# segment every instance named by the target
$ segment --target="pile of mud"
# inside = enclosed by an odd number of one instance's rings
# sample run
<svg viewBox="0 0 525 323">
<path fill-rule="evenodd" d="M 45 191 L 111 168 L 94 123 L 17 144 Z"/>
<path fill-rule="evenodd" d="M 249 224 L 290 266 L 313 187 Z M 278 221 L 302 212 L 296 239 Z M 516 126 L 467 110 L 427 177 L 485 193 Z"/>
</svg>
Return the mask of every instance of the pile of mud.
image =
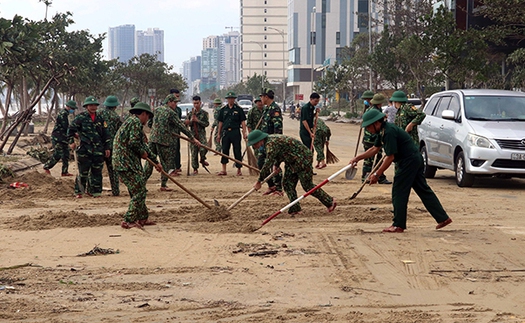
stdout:
<svg viewBox="0 0 525 323">
<path fill-rule="evenodd" d="M 5 199 L 35 198 L 39 198 L 51 200 L 58 198 L 63 198 L 72 197 L 74 194 L 74 177 L 57 179 L 47 174 L 42 174 L 35 170 L 16 177 L 11 179 L 7 179 L 3 180 L 8 183 L 0 190 L 0 198 Z M 9 183 L 13 183 L 16 182 L 23 182 L 30 186 L 25 188 L 22 187 L 13 189 L 9 188 Z"/>
</svg>

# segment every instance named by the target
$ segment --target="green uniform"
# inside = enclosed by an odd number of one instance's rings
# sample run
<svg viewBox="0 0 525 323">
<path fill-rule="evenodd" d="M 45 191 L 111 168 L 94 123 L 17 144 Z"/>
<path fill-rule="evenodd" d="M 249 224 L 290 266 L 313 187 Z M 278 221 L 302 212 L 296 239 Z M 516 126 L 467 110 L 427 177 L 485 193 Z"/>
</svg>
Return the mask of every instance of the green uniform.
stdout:
<svg viewBox="0 0 525 323">
<path fill-rule="evenodd" d="M 319 118 L 317 122 L 316 133 L 315 131 L 314 147 L 317 153 L 317 158 L 315 159 L 319 162 L 325 159 L 324 151 L 325 143 L 330 140 L 331 135 L 331 131 L 330 129 L 323 120 Z"/>
<path fill-rule="evenodd" d="M 124 221 L 130 223 L 137 221 L 148 219 L 148 211 L 146 205 L 146 178 L 142 166 L 141 157 L 145 151 L 149 157 L 157 164 L 157 158 L 150 150 L 146 143 L 146 138 L 143 132 L 143 127 L 138 117 L 134 115 L 130 115 L 117 132 L 113 144 L 113 155 L 112 162 L 114 170 L 117 172 L 119 177 L 127 187 L 131 198 L 128 209 L 124 216 Z"/>
<path fill-rule="evenodd" d="M 258 180 L 262 182 L 272 171 L 274 165 L 278 166 L 284 162 L 284 174 L 283 178 L 284 190 L 291 202 L 297 199 L 296 187 L 299 180 L 303 188 L 307 192 L 316 186 L 312 182 L 313 172 L 312 162 L 313 156 L 311 150 L 294 138 L 282 135 L 269 135 L 265 141 L 265 143 L 262 147 L 265 151 L 266 155 L 266 159 L 259 176 Z M 318 189 L 311 194 L 327 207 L 333 206 L 333 198 L 321 189 Z M 296 203 L 287 211 L 290 213 L 300 212 L 301 208 L 300 203 Z"/>
<path fill-rule="evenodd" d="M 394 161 L 397 167 L 395 173 L 392 189 L 392 200 L 394 211 L 393 226 L 406 229 L 407 212 L 407 208 L 411 187 L 415 191 L 432 217 L 439 223 L 443 222 L 449 218 L 436 195 L 428 185 L 423 172 L 424 166 L 422 157 L 412 139 L 404 130 L 390 123 L 384 122 L 380 133 L 377 138 L 375 146 L 383 148 L 387 156 L 394 155 Z"/>
<path fill-rule="evenodd" d="M 187 120 L 190 120 L 189 129 L 200 142 L 205 146 L 207 145 L 206 131 L 205 127 L 209 126 L 209 113 L 201 109 L 200 111 L 196 112 L 197 122 L 192 122 L 193 111 L 188 114 Z M 191 148 L 191 164 L 194 170 L 197 170 L 199 167 L 199 162 L 202 163 L 206 161 L 206 157 L 207 149 L 192 144 L 190 148 Z M 200 162 L 199 159 L 199 154 L 200 156 Z"/>
<path fill-rule="evenodd" d="M 257 106 L 253 106 L 249 111 L 247 115 L 246 124 L 248 128 L 250 131 L 257 130 L 261 130 L 262 125 L 262 121 L 261 119 L 263 112 L 264 108 L 260 110 Z"/>
<path fill-rule="evenodd" d="M 413 105 L 409 103 L 404 103 L 398 110 L 395 119 L 395 125 L 403 129 L 404 130 L 409 123 L 414 123 L 415 125 L 412 130 L 409 134 L 413 140 L 419 150 L 419 140 L 417 128 L 425 118 L 426 117 L 425 113 Z"/>
<path fill-rule="evenodd" d="M 309 102 L 302 106 L 301 110 L 300 119 L 300 136 L 302 143 L 310 149 L 311 147 L 312 139 L 310 134 L 302 122 L 306 120 L 312 132 L 314 127 L 314 122 L 315 112 L 316 108 Z"/>
<path fill-rule="evenodd" d="M 101 110 L 97 110 L 97 114 L 103 118 L 106 123 L 108 128 L 108 132 L 110 136 L 110 149 L 111 153 L 110 157 L 106 158 L 105 157 L 105 161 L 110 181 L 112 193 L 113 196 L 117 196 L 120 194 L 119 185 L 119 180 L 118 175 L 113 169 L 112 165 L 112 161 L 113 141 L 118 130 L 122 124 L 120 117 L 115 111 L 115 109 L 106 107 L 105 109 Z"/>
<path fill-rule="evenodd" d="M 76 149 L 79 174 L 75 182 L 75 194 L 82 194 L 87 187 L 87 192 L 96 196 L 100 196 L 102 192 L 102 171 L 104 160 L 105 151 L 110 149 L 110 136 L 105 121 L 96 113 L 92 115 L 86 111 L 76 116 L 70 125 L 68 131 L 68 139 L 70 144 L 74 142 L 74 138 L 77 133 L 80 140 L 80 144 Z"/>
<path fill-rule="evenodd" d="M 231 108 L 227 104 L 219 111 L 218 118 L 219 123 L 222 123 L 222 132 L 221 137 L 222 153 L 229 156 L 230 150 L 230 146 L 233 146 L 233 151 L 235 159 L 242 162 L 241 143 L 241 133 L 240 131 L 242 122 L 246 120 L 245 112 L 236 102 Z M 225 157 L 221 157 L 221 164 L 227 164 L 229 159 Z M 241 168 L 241 164 L 236 163 L 234 167 Z"/>
<path fill-rule="evenodd" d="M 217 140 L 218 130 L 218 119 L 219 113 L 222 108 L 222 106 L 218 105 L 220 106 L 215 107 L 214 112 L 214 121 L 212 125 L 212 129 L 214 129 L 213 137 L 213 141 L 215 144 L 215 150 L 221 152 L 222 150 L 222 146 L 220 142 L 220 141 Z"/>
<path fill-rule="evenodd" d="M 280 107 L 273 101 L 269 106 L 265 106 L 262 113 L 261 129 L 260 130 L 266 133 L 271 134 L 283 134 L 283 122 L 282 113 Z M 276 190 L 282 192 L 282 183 L 283 175 L 281 171 L 276 175 L 267 181 L 268 187 L 275 187 Z M 263 167 L 266 157 L 265 151 L 260 151 L 258 155 L 258 168 L 260 169 Z"/>
<path fill-rule="evenodd" d="M 153 153 L 159 157 L 162 166 L 167 172 L 171 169 L 176 169 L 176 161 L 172 153 L 179 148 L 175 139 L 177 139 L 176 134 L 183 132 L 188 138 L 193 139 L 194 137 L 177 115 L 175 110 L 167 106 L 156 107 L 154 111 L 153 124 L 151 129 L 149 141 L 150 149 Z M 144 170 L 146 181 L 151 175 L 154 167 L 147 163 Z M 161 179 L 161 186 L 166 188 L 168 178 L 162 174 Z"/>
<path fill-rule="evenodd" d="M 69 113 L 68 109 L 62 109 L 58 114 L 56 120 L 55 125 L 52 132 L 51 138 L 54 151 L 53 154 L 43 167 L 44 169 L 48 170 L 54 167 L 59 160 L 62 160 L 62 174 L 68 174 L 68 169 L 70 154 L 70 150 L 68 145 L 67 134 L 68 129 L 69 125 L 69 121 L 68 117 L 70 113 Z"/>
<path fill-rule="evenodd" d="M 378 155 L 368 158 L 364 159 L 363 163 L 362 176 L 362 182 L 366 179 L 367 174 L 371 172 L 374 166 L 374 164 L 380 161 L 382 157 L 382 149 L 376 154 Z M 362 142 L 365 151 L 374 146 L 375 143 L 378 136 L 378 134 L 374 134 L 363 128 L 364 134 Z M 386 181 L 386 177 L 383 173 L 378 180 L 379 183 L 382 183 Z M 374 105 L 369 109 L 375 109 L 381 112 L 381 108 Z"/>
</svg>

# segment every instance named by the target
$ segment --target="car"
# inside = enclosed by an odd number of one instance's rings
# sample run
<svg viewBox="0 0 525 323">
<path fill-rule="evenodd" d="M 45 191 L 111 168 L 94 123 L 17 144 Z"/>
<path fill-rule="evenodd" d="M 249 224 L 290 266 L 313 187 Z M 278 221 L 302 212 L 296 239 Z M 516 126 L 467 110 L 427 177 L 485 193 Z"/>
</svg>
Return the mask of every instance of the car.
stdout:
<svg viewBox="0 0 525 323">
<path fill-rule="evenodd" d="M 408 98 L 408 103 L 410 103 L 415 106 L 415 107 L 420 108 L 422 104 L 422 100 L 419 98 Z"/>
<path fill-rule="evenodd" d="M 240 107 L 242 108 L 245 113 L 246 115 L 250 109 L 251 109 L 253 105 L 252 101 L 246 99 L 242 99 L 237 102 Z"/>
<path fill-rule="evenodd" d="M 185 120 L 187 115 L 187 112 L 190 112 L 193 108 L 193 103 L 181 103 L 183 104 L 178 104 L 178 106 L 182 111 L 182 115 L 181 120 Z"/>
<path fill-rule="evenodd" d="M 423 157 L 425 166 L 424 170 L 426 178 L 433 178 L 438 169 L 446 169 L 454 171 L 456 183 L 459 187 L 469 187 L 473 185 L 475 177 L 482 176 L 492 176 L 506 178 L 518 177 L 525 178 L 525 93 L 505 90 L 470 89 L 466 90 L 450 90 L 437 93 L 431 96 L 424 108 L 426 117 L 418 128 L 420 151 Z"/>
</svg>

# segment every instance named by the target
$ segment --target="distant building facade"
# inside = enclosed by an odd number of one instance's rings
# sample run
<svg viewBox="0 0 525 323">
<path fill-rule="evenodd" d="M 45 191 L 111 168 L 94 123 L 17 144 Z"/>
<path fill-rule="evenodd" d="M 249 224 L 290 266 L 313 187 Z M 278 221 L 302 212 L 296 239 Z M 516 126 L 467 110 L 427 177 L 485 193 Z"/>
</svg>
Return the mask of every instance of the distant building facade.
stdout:
<svg viewBox="0 0 525 323">
<path fill-rule="evenodd" d="M 135 54 L 135 25 L 122 25 L 115 27 L 110 27 L 108 34 L 108 56 L 110 60 L 114 59 L 118 59 L 119 62 L 126 62 L 130 60 Z"/>
<path fill-rule="evenodd" d="M 145 31 L 136 31 L 136 41 L 135 56 L 139 56 L 145 54 L 156 55 L 159 62 L 164 62 L 164 31 L 157 28 L 149 28 Z"/>
<path fill-rule="evenodd" d="M 199 92 L 199 87 L 195 88 L 196 84 L 200 83 L 201 75 L 201 56 L 196 56 L 187 61 L 183 62 L 182 75 L 185 80 L 188 86 L 188 95 L 191 96 Z"/>
</svg>

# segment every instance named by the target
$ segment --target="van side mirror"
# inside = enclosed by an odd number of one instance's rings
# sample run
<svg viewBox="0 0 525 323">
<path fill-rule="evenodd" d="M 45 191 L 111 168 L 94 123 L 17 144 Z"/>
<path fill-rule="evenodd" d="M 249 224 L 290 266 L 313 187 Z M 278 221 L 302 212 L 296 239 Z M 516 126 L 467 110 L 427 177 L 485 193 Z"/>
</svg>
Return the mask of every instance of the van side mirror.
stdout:
<svg viewBox="0 0 525 323">
<path fill-rule="evenodd" d="M 444 110 L 442 113 L 441 117 L 444 119 L 451 120 L 455 120 L 455 115 L 454 111 L 450 110 Z"/>
</svg>

